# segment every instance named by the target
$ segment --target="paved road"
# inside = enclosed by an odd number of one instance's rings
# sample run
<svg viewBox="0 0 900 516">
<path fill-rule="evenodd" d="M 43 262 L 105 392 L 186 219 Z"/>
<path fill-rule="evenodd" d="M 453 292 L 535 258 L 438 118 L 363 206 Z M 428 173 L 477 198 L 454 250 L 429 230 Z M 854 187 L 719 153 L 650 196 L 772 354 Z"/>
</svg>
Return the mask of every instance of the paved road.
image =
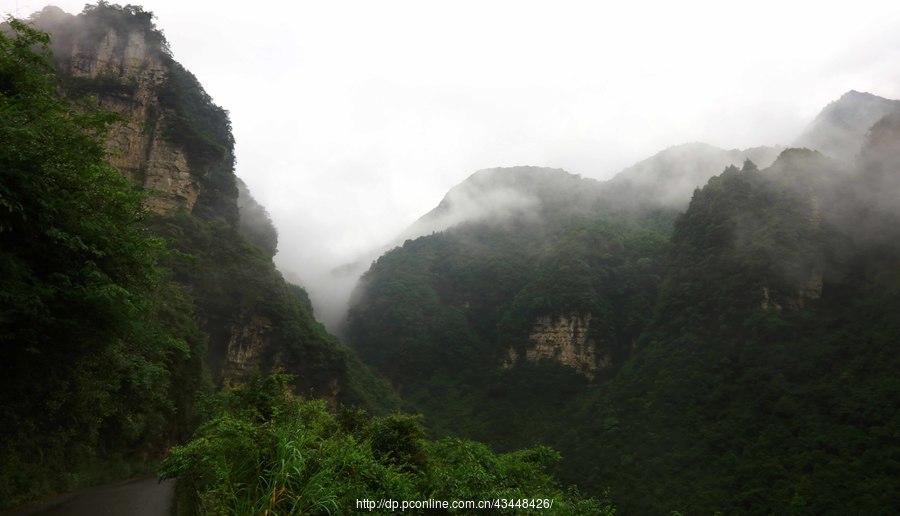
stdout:
<svg viewBox="0 0 900 516">
<path fill-rule="evenodd" d="M 161 483 L 154 477 L 131 480 L 115 484 L 95 487 L 59 496 L 52 499 L 11 510 L 6 512 L 2 512 L 2 516 L 35 516 L 39 515 L 60 516 L 170 516 L 174 496 L 174 480 L 168 480 Z"/>
</svg>

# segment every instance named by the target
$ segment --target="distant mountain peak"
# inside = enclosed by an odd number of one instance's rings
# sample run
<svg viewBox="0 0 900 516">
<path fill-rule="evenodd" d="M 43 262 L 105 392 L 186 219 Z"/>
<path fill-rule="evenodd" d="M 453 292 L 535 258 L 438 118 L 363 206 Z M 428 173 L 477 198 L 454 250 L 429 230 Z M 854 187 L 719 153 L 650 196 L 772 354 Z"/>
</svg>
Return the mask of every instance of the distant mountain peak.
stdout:
<svg viewBox="0 0 900 516">
<path fill-rule="evenodd" d="M 570 173 L 562 169 L 534 166 L 516 166 L 480 169 L 449 190 L 437 207 L 422 217 L 404 234 L 406 238 L 443 230 L 461 223 L 483 220 L 500 220 L 516 214 L 538 210 L 542 206 L 555 203 L 578 204 L 577 199 L 601 185 L 598 181 Z"/>
<path fill-rule="evenodd" d="M 888 114 L 900 110 L 900 101 L 885 98 L 866 92 L 850 90 L 824 108 L 796 141 L 795 146 L 817 150 L 833 158 L 846 163 L 852 162 L 859 152 L 868 131 L 876 122 Z"/>
<path fill-rule="evenodd" d="M 669 147 L 623 170 L 608 182 L 618 191 L 617 197 L 621 199 L 631 199 L 636 203 L 642 205 L 681 209 L 686 206 L 696 188 L 702 186 L 712 177 L 722 172 L 726 167 L 744 164 L 748 160 L 762 168 L 769 167 L 784 147 L 757 147 L 746 149 L 723 149 L 704 142 L 692 142 Z"/>
<path fill-rule="evenodd" d="M 882 97 L 873 94 L 868 92 L 863 92 L 856 90 L 851 89 L 840 97 L 839 100 L 858 98 L 861 99 L 872 99 L 889 100 Z"/>
</svg>

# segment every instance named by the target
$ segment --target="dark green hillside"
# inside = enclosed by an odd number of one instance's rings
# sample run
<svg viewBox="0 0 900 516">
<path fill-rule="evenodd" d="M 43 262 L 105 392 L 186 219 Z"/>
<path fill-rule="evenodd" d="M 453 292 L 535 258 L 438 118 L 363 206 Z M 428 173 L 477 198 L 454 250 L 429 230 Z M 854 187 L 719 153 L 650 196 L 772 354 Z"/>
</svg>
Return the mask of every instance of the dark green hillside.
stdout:
<svg viewBox="0 0 900 516">
<path fill-rule="evenodd" d="M 900 246 L 848 245 L 860 235 L 846 233 L 845 220 L 811 218 L 810 198 L 784 191 L 779 174 L 802 171 L 778 163 L 768 172 L 728 170 L 696 195 L 689 210 L 676 224 L 672 256 L 656 320 L 645 336 L 645 347 L 583 409 L 569 433 L 560 440 L 572 461 L 570 473 L 596 486 L 611 486 L 626 506 L 638 512 L 655 512 L 672 508 L 692 513 L 722 512 L 881 513 L 898 503 L 898 403 L 900 399 L 896 345 L 900 340 L 900 268 Z M 863 169 L 840 188 L 866 183 L 868 170 Z M 836 209 L 835 213 L 853 212 L 856 204 Z M 587 448 L 596 451 L 589 456 L 572 452 Z"/>
<path fill-rule="evenodd" d="M 764 172 L 751 163 L 728 168 L 695 193 L 687 212 L 676 218 L 604 211 L 602 202 L 582 217 L 549 218 L 539 223 L 522 217 L 515 225 L 467 224 L 414 240 L 380 258 L 365 277 L 350 319 L 351 340 L 364 359 L 389 376 L 408 401 L 435 422 L 435 431 L 478 437 L 502 449 L 545 441 L 563 450 L 563 477 L 596 492 L 609 486 L 618 505 L 627 513 L 835 513 L 856 512 L 879 514 L 900 501 L 897 489 L 900 388 L 896 343 L 900 341 L 900 246 L 896 238 L 900 174 L 896 120 L 888 116 L 873 128 L 856 169 L 848 169 L 813 151 L 789 149 Z M 598 367 L 585 375 L 589 361 Z"/>
<path fill-rule="evenodd" d="M 618 205 L 605 203 L 596 182 L 553 170 L 529 168 L 485 170 L 473 176 L 478 184 L 516 188 L 515 172 L 525 173 L 523 192 L 537 183 L 529 213 L 509 220 L 503 216 L 459 225 L 443 232 L 412 240 L 380 257 L 363 278 L 349 316 L 348 338 L 362 358 L 388 377 L 413 408 L 424 411 L 438 432 L 463 433 L 508 448 L 552 439 L 562 419 L 568 397 L 609 376 L 625 361 L 652 315 L 673 215 L 653 210 L 629 217 L 618 214 Z M 535 321 L 544 318 L 554 321 L 561 317 L 587 321 L 585 339 L 597 345 L 598 353 L 581 371 L 552 360 L 524 359 Z M 578 202 L 555 192 L 579 191 Z M 475 188 L 464 183 L 458 190 Z"/>
<path fill-rule="evenodd" d="M 338 402 L 361 405 L 381 412 L 397 405 L 396 397 L 386 385 L 366 368 L 315 319 L 306 292 L 300 287 L 286 283 L 272 264 L 270 255 L 241 238 L 236 229 L 220 220 L 206 221 L 183 213 L 172 217 L 155 217 L 151 226 L 155 233 L 165 237 L 173 251 L 165 263 L 173 271 L 175 279 L 184 285 L 194 300 L 197 313 L 209 335 L 210 344 L 207 359 L 216 381 L 236 382 L 243 376 L 257 371 L 286 370 L 295 375 L 296 392 L 315 397 L 326 396 Z M 257 328 L 258 321 L 265 321 L 258 334 L 253 334 L 251 342 L 264 342 L 256 361 L 246 365 L 229 358 L 229 343 L 236 328 Z"/>
</svg>

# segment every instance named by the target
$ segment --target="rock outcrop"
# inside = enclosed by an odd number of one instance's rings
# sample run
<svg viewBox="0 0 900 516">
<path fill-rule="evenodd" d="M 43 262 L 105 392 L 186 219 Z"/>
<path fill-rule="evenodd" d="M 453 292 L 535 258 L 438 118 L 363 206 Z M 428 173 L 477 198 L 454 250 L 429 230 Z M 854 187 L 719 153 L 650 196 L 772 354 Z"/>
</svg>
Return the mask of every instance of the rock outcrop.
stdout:
<svg viewBox="0 0 900 516">
<path fill-rule="evenodd" d="M 180 115 L 163 105 L 160 95 L 172 71 L 173 62 L 166 52 L 164 40 L 149 22 L 141 24 L 123 14 L 119 23 L 105 23 L 87 15 L 72 16 L 54 7 L 49 7 L 31 17 L 36 26 L 51 33 L 55 63 L 63 79 L 63 92 L 73 97 L 89 96 L 95 99 L 99 108 L 121 117 L 109 129 L 107 140 L 110 163 L 130 179 L 148 190 L 147 206 L 154 212 L 165 214 L 180 210 L 193 211 L 201 192 L 200 171 L 192 170 L 184 146 L 167 136 L 172 132 L 172 119 Z"/>
<path fill-rule="evenodd" d="M 502 366 L 506 368 L 511 367 L 522 358 L 530 362 L 549 360 L 574 369 L 580 374 L 589 379 L 593 379 L 597 371 L 608 366 L 610 362 L 609 357 L 598 356 L 595 342 L 587 337 L 590 328 L 591 314 L 583 316 L 540 317 L 536 320 L 528 339 L 528 343 L 523 354 L 511 347 Z"/>
<path fill-rule="evenodd" d="M 272 327 L 272 322 L 268 318 L 254 315 L 247 318 L 239 324 L 232 325 L 225 349 L 225 358 L 222 371 L 223 384 L 228 385 L 237 381 L 256 370 L 261 369 L 263 353 L 267 346 L 268 335 Z"/>
</svg>

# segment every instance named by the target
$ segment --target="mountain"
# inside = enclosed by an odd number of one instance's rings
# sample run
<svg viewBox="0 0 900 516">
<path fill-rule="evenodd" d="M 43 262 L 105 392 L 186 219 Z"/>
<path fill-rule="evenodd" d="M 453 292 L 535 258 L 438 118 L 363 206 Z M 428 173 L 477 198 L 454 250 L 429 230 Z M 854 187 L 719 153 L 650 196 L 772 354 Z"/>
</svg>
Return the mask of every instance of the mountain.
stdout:
<svg viewBox="0 0 900 516">
<path fill-rule="evenodd" d="M 895 478 L 900 387 L 895 380 L 896 342 L 900 341 L 900 248 L 896 237 L 900 168 L 897 115 L 886 115 L 872 121 L 862 133 L 859 159 L 851 164 L 812 150 L 767 148 L 728 152 L 698 143 L 670 149 L 626 170 L 609 182 L 592 181 L 557 170 L 526 167 L 480 171 L 458 186 L 413 228 L 424 233 L 383 254 L 365 273 L 351 303 L 347 337 L 364 361 L 388 377 L 408 403 L 425 414 L 436 434 L 456 434 L 484 440 L 501 450 L 545 441 L 563 451 L 562 475 L 592 493 L 607 489 L 625 513 L 836 513 L 848 508 L 878 514 L 900 502 Z M 858 134 L 844 133 L 838 147 L 849 147 Z M 733 160 L 753 155 L 763 163 L 762 171 L 750 158 L 736 167 Z"/>
<path fill-rule="evenodd" d="M 767 171 L 728 169 L 697 194 L 686 213 L 677 220 L 653 321 L 642 335 L 638 354 L 604 388 L 589 395 L 563 441 L 570 444 L 561 449 L 579 463 L 572 470 L 594 477 L 586 483 L 611 486 L 635 513 L 654 512 L 663 507 L 688 512 L 736 512 L 757 511 L 827 513 L 854 507 L 863 512 L 878 513 L 895 504 L 900 495 L 890 479 L 895 471 L 897 408 L 900 392 L 892 371 L 898 366 L 895 350 L 900 324 L 896 315 L 900 290 L 896 272 L 900 256 L 897 244 L 860 238 L 866 220 L 886 220 L 892 211 L 869 212 L 870 197 L 847 198 L 846 193 L 869 183 L 871 170 L 862 166 L 833 188 L 810 187 L 784 175 L 830 174 L 839 165 L 809 151 L 791 152 Z"/>
<path fill-rule="evenodd" d="M 263 208 L 254 202 L 234 173 L 233 139 L 227 111 L 214 104 L 197 79 L 174 59 L 151 14 L 138 7 L 98 3 L 75 17 L 51 6 L 32 16 L 28 23 L 49 33 L 52 58 L 41 55 L 47 36 L 13 19 L 2 26 L 2 90 L 4 143 L 1 187 L 0 320 L 3 425 L 0 429 L 0 505 L 5 506 L 23 498 L 146 471 L 172 443 L 184 439 L 205 416 L 202 400 L 217 386 L 236 386 L 264 372 L 290 372 L 296 393 L 383 412 L 399 404 L 392 390 L 316 320 L 304 289 L 286 282 L 271 261 L 278 238 Z"/>
<path fill-rule="evenodd" d="M 728 165 L 741 164 L 746 158 L 766 166 L 773 162 L 784 147 L 759 147 L 743 150 L 726 150 L 702 143 L 690 143 L 668 148 L 620 172 L 609 181 L 600 181 L 571 174 L 563 170 L 524 166 L 479 170 L 450 190 L 435 208 L 418 219 L 391 242 L 333 270 L 331 274 L 337 295 L 335 315 L 328 324 L 343 329 L 346 310 L 341 308 L 349 303 L 352 290 L 369 267 L 377 258 L 406 241 L 464 224 L 488 221 L 499 223 L 518 217 L 542 217 L 537 211 L 555 210 L 571 215 L 601 209 L 611 212 L 633 212 L 650 209 L 663 210 L 681 209 L 686 206 L 694 190 Z"/>
<path fill-rule="evenodd" d="M 399 243 L 407 239 L 445 230 L 461 224 L 488 221 L 492 223 L 504 223 L 514 218 L 534 216 L 541 217 L 549 211 L 566 212 L 565 216 L 576 215 L 578 211 L 590 210 L 592 204 L 598 200 L 600 183 L 594 180 L 571 174 L 563 170 L 528 166 L 478 170 L 464 181 L 451 189 L 436 207 L 419 219 L 398 238 Z"/>
<path fill-rule="evenodd" d="M 671 147 L 621 171 L 608 181 L 600 181 L 571 174 L 563 170 L 524 166 L 480 170 L 450 190 L 437 206 L 414 223 L 395 240 L 395 244 L 465 223 L 489 220 L 495 222 L 531 213 L 536 209 L 552 209 L 567 212 L 590 211 L 601 202 L 607 210 L 636 210 L 652 208 L 681 208 L 687 205 L 694 190 L 729 165 L 739 165 L 748 159 L 762 166 L 769 166 L 785 148 L 780 146 L 725 150 L 703 143 L 689 143 Z"/>
<path fill-rule="evenodd" d="M 66 96 L 90 99 L 98 108 L 115 113 L 120 119 L 111 125 L 106 140 L 111 164 L 149 193 L 145 203 L 156 216 L 153 228 L 181 253 L 173 256 L 169 264 L 176 276 L 192 293 L 202 325 L 209 338 L 209 360 L 214 378 L 229 383 L 254 370 L 281 367 L 298 374 L 299 388 L 322 395 L 354 397 L 348 374 L 350 356 L 314 319 L 303 291 L 284 282 L 272 263 L 277 237 L 264 209 L 255 202 L 234 172 L 233 139 L 226 111 L 214 104 L 195 77 L 173 58 L 160 31 L 154 27 L 151 15 L 137 7 L 119 7 L 102 4 L 88 7 L 76 17 L 51 6 L 31 17 L 32 23 L 51 34 L 54 60 Z"/>
<path fill-rule="evenodd" d="M 855 159 L 860 150 L 869 129 L 884 116 L 900 109 L 900 101 L 887 99 L 868 93 L 851 90 L 824 108 L 794 143 L 795 147 L 804 147 L 817 150 L 838 160 L 849 163 Z"/>
<path fill-rule="evenodd" d="M 780 146 L 768 147 L 763 146 L 742 150 L 735 149 L 727 150 L 703 143 L 689 143 L 668 148 L 620 172 L 609 181 L 610 187 L 616 189 L 620 196 L 631 199 L 637 204 L 681 209 L 687 205 L 694 191 L 729 165 L 739 165 L 748 159 L 762 167 L 768 167 L 785 148 Z"/>
<path fill-rule="evenodd" d="M 386 375 L 407 401 L 425 413 L 437 431 L 460 432 L 509 447 L 530 441 L 518 434 L 515 415 L 504 425 L 469 412 L 492 400 L 483 398 L 497 386 L 497 374 L 518 376 L 520 371 L 541 370 L 539 385 L 556 385 L 544 394 L 569 388 L 578 390 L 610 376 L 629 358 L 639 333 L 650 315 L 675 211 L 651 208 L 632 210 L 633 204 L 610 196 L 603 183 L 554 169 L 516 167 L 479 171 L 453 190 L 438 207 L 419 221 L 421 225 L 437 225 L 453 219 L 466 221 L 407 242 L 381 256 L 363 277 L 352 300 L 346 337 L 364 360 Z"/>
</svg>

